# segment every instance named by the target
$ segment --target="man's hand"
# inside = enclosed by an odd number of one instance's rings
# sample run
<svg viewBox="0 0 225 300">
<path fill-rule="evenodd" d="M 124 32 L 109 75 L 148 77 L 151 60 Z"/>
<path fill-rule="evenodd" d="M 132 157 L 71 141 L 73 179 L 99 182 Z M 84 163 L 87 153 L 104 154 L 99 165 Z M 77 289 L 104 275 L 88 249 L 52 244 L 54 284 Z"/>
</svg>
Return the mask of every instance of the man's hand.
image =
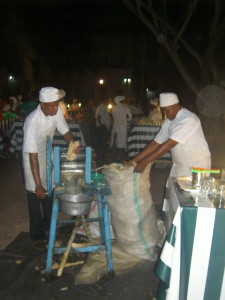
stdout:
<svg viewBox="0 0 225 300">
<path fill-rule="evenodd" d="M 138 162 L 134 170 L 134 172 L 138 173 L 142 173 L 145 169 L 148 163 L 147 163 L 145 159 L 142 159 L 142 160 Z"/>
<path fill-rule="evenodd" d="M 47 191 L 41 186 L 40 187 L 36 187 L 35 193 L 38 198 L 43 200 L 44 199 L 45 199 L 47 195 Z"/>
<path fill-rule="evenodd" d="M 132 160 L 126 161 L 125 164 L 130 165 L 136 166 L 137 164 L 135 160 L 133 158 Z"/>
<path fill-rule="evenodd" d="M 78 154 L 79 153 L 81 148 L 81 144 L 79 142 L 79 145 L 75 148 L 73 149 L 73 153 Z"/>
</svg>

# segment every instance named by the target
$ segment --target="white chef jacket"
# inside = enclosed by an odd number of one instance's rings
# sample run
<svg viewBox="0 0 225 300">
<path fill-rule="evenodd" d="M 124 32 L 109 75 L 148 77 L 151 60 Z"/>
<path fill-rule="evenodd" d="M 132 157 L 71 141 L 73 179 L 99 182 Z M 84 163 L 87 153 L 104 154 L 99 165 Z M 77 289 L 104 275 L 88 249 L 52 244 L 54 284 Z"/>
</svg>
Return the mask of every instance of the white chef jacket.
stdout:
<svg viewBox="0 0 225 300">
<path fill-rule="evenodd" d="M 117 148 L 126 148 L 127 144 L 127 120 L 131 120 L 132 116 L 132 115 L 128 106 L 121 103 L 120 103 L 113 107 L 112 112 L 113 117 L 114 121 L 112 130 L 110 147 L 112 147 L 114 142 L 115 134 L 116 136 L 116 142 Z"/>
<path fill-rule="evenodd" d="M 154 139 L 157 143 L 161 144 L 170 139 L 174 140 L 178 142 L 178 144 L 170 150 L 172 158 L 173 163 L 170 174 L 171 177 L 184 176 L 191 176 L 190 170 L 192 167 L 211 168 L 211 157 L 207 142 L 206 142 L 202 128 L 201 123 L 198 117 L 193 113 L 186 109 L 182 108 L 177 114 L 174 120 L 166 119 L 163 124 L 161 129 Z"/>
<path fill-rule="evenodd" d="M 109 114 L 106 107 L 102 102 L 98 107 L 97 107 L 95 116 L 96 120 L 96 126 L 98 127 L 101 125 L 98 122 L 97 116 L 100 116 L 101 120 L 101 123 L 105 125 L 108 130 L 109 130 L 110 124 L 110 119 Z"/>
<path fill-rule="evenodd" d="M 33 176 L 30 163 L 29 153 L 38 153 L 38 158 L 40 175 L 42 186 L 47 190 L 46 153 L 46 140 L 48 135 L 52 141 L 56 129 L 63 135 L 69 131 L 69 128 L 63 116 L 61 109 L 58 109 L 56 116 L 45 116 L 41 109 L 40 105 L 39 105 L 33 112 L 29 114 L 25 121 L 23 128 L 24 133 L 23 140 L 23 161 L 25 180 L 25 188 L 29 191 L 35 192 L 36 187 Z"/>
</svg>

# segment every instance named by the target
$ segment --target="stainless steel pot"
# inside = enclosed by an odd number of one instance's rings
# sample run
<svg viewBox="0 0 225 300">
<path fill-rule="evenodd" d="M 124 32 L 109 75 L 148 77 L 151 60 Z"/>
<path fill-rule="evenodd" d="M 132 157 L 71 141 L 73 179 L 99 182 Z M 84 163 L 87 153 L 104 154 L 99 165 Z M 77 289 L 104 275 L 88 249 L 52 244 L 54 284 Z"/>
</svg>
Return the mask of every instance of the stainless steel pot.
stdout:
<svg viewBox="0 0 225 300">
<path fill-rule="evenodd" d="M 87 215 L 89 212 L 91 208 L 91 203 L 93 200 L 94 199 L 90 196 L 85 194 L 79 194 L 75 195 L 67 194 L 57 195 L 57 197 L 59 201 L 59 211 L 67 215 L 74 216 Z"/>
</svg>

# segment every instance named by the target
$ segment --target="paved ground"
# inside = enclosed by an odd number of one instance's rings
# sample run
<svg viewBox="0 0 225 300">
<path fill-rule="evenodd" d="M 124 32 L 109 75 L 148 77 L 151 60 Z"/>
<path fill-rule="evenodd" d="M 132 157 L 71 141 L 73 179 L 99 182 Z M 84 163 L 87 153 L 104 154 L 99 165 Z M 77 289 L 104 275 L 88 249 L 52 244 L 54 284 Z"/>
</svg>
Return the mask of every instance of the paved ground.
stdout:
<svg viewBox="0 0 225 300">
<path fill-rule="evenodd" d="M 0 159 L 0 251 L 0 263 L 2 271 L 0 277 L 0 299 L 8 299 L 73 299 L 76 294 L 76 300 L 83 299 L 137 299 L 138 297 L 142 300 L 147 299 L 152 299 L 155 295 L 158 285 L 158 280 L 154 273 L 154 268 L 155 262 L 147 262 L 129 272 L 101 282 L 95 285 L 81 286 L 73 286 L 74 272 L 65 273 L 65 275 L 50 282 L 46 282 L 40 272 L 35 271 L 35 267 L 45 264 L 46 253 L 29 253 L 28 216 L 26 193 L 23 185 L 21 167 L 19 161 L 15 160 L 6 160 Z M 163 198 L 163 190 L 168 173 L 168 168 L 153 168 L 151 172 L 151 189 L 153 200 L 157 206 L 158 213 L 160 211 Z"/>
</svg>

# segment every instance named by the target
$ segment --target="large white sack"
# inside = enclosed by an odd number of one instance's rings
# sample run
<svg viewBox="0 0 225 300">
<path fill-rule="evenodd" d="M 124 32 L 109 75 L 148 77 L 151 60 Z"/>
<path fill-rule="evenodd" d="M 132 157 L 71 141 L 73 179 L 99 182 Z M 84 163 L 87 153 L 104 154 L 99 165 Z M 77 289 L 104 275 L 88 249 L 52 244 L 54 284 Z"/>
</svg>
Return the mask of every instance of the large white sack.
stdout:
<svg viewBox="0 0 225 300">
<path fill-rule="evenodd" d="M 134 173 L 134 168 L 132 167 L 127 169 L 119 170 L 115 168 L 115 164 L 105 166 L 103 171 L 105 179 L 108 181 L 112 194 L 108 197 L 109 201 L 109 207 L 111 218 L 111 223 L 115 238 L 115 242 L 127 253 L 131 255 L 146 259 L 154 260 L 155 258 L 154 251 L 159 239 L 155 210 L 150 193 L 150 179 L 149 179 L 151 164 L 148 165 L 143 173 Z"/>
</svg>

